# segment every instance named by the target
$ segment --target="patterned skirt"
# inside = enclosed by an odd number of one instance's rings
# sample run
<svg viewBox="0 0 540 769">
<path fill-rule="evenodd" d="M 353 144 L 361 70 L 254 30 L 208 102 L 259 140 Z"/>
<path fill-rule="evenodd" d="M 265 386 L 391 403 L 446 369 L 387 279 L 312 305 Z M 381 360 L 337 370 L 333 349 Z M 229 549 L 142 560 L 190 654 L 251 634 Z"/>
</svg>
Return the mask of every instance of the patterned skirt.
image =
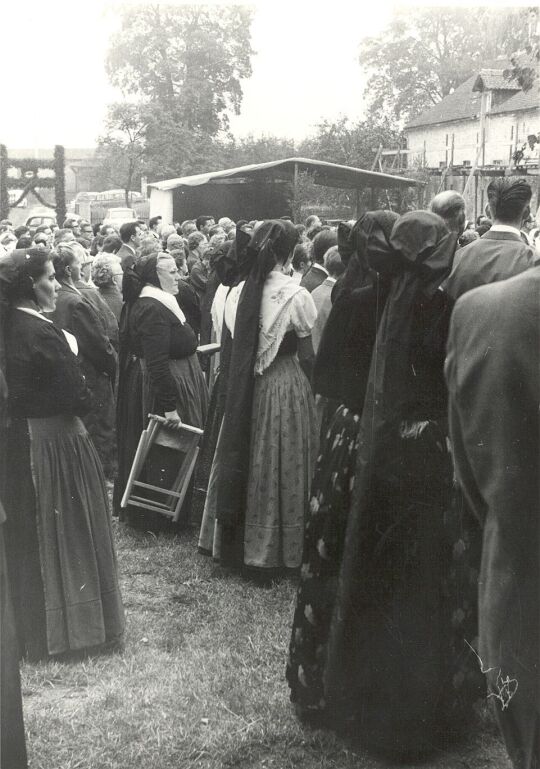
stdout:
<svg viewBox="0 0 540 769">
<path fill-rule="evenodd" d="M 256 569 L 293 569 L 300 567 L 310 484 L 318 446 L 318 430 L 314 399 L 309 382 L 300 365 L 296 355 L 279 355 L 264 373 L 255 380 L 252 415 L 250 459 L 244 532 L 244 566 Z"/>
<path fill-rule="evenodd" d="M 298 589 L 286 675 L 291 691 L 291 699 L 303 709 L 315 711 L 324 707 L 323 677 L 328 636 L 334 605 L 350 503 L 350 497 L 355 470 L 360 416 L 341 404 L 335 413 L 322 440 L 312 485 L 308 519 L 306 525 L 300 584 Z"/>
</svg>

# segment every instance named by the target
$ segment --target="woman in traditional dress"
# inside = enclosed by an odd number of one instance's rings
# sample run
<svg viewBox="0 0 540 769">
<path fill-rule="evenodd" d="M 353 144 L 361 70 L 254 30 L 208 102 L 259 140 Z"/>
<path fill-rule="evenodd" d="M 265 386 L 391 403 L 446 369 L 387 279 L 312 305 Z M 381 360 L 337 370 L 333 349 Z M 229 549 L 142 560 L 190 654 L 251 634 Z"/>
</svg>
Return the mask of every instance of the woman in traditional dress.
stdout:
<svg viewBox="0 0 540 769">
<path fill-rule="evenodd" d="M 221 437 L 221 462 L 217 494 L 217 520 L 220 527 L 220 559 L 223 564 L 241 568 L 246 575 L 265 581 L 288 570 L 296 570 L 300 566 L 309 487 L 317 450 L 317 425 L 314 400 L 306 373 L 313 358 L 311 331 L 317 313 L 310 294 L 290 278 L 290 261 L 299 235 L 292 223 L 282 220 L 271 220 L 260 224 L 254 232 L 248 248 L 255 262 L 239 298 L 235 321 L 226 404 Z"/>
<path fill-rule="evenodd" d="M 422 210 L 403 215 L 393 227 L 390 242 L 397 262 L 376 337 L 360 426 L 353 500 L 348 519 L 340 573 L 326 656 L 324 695 L 327 719 L 349 726 L 367 746 L 402 757 L 431 750 L 437 742 L 457 733 L 469 716 L 467 682 L 460 665 L 465 655 L 464 648 L 455 649 L 455 625 L 461 618 L 450 583 L 457 543 L 445 526 L 451 503 L 452 466 L 447 444 L 447 400 L 443 371 L 450 302 L 439 287 L 451 268 L 457 238 L 437 215 Z M 312 610 L 309 604 L 304 608 L 308 620 Z"/>
<path fill-rule="evenodd" d="M 371 359 L 378 323 L 384 308 L 392 267 L 391 250 L 388 241 L 398 215 L 388 211 L 377 211 L 364 214 L 352 229 L 343 223 L 338 229 L 338 243 L 341 257 L 347 268 L 338 288 L 314 365 L 314 391 L 338 406 L 321 435 L 321 445 L 311 489 L 309 514 L 305 533 L 301 575 L 291 637 L 287 674 L 292 699 L 303 716 L 325 709 L 323 680 L 326 650 L 335 597 L 355 473 L 359 429 Z"/>
<path fill-rule="evenodd" d="M 195 427 L 204 428 L 208 405 L 208 391 L 196 352 L 197 340 L 175 298 L 178 290 L 179 273 L 174 258 L 164 252 L 139 259 L 134 268 L 134 273 L 138 281 L 129 315 L 129 334 L 131 354 L 142 361 L 148 389 L 144 401 L 152 412 L 163 415 L 172 422 L 182 422 Z M 178 472 L 178 454 L 172 449 L 155 446 L 146 461 L 146 481 L 153 485 L 170 488 Z M 130 524 L 161 529 L 166 521 L 155 512 L 128 508 L 126 518 Z M 183 505 L 180 524 L 186 525 L 189 515 L 191 495 L 188 492 Z"/>
<path fill-rule="evenodd" d="M 27 769 L 27 761 L 20 681 L 19 662 L 19 652 L 16 627 L 12 604 L 4 539 L 4 527 L 6 516 L 2 501 L 5 497 L 5 479 L 7 448 L 7 386 L 5 378 L 6 363 L 4 334 L 0 332 L 0 767 L 5 766 L 14 769 Z M 0 288 L 0 328 L 4 329 L 9 311 L 9 306 Z M 0 266 L 0 287 L 3 279 L 3 267 Z M 0 265 L 6 264 L 7 260 L 0 258 Z"/>
<path fill-rule="evenodd" d="M 124 613 L 118 584 L 116 558 L 103 473 L 96 451 L 80 418 L 90 409 L 91 397 L 77 359 L 77 342 L 73 336 L 55 326 L 42 312 L 54 312 L 59 287 L 50 255 L 39 249 L 9 257 L 10 264 L 2 265 L 3 286 L 11 307 L 6 330 L 7 376 L 11 422 L 8 434 L 8 466 L 5 502 L 7 512 L 6 537 L 9 570 L 21 652 L 33 659 L 100 646 L 120 639 L 124 629 Z"/>
<path fill-rule="evenodd" d="M 220 440 L 221 429 L 227 393 L 234 326 L 238 302 L 253 260 L 247 257 L 247 247 L 251 239 L 250 235 L 237 228 L 236 237 L 229 250 L 223 252 L 222 258 L 217 260 L 216 267 L 222 282 L 216 292 L 212 306 L 212 321 L 221 347 L 219 361 L 219 372 L 213 387 L 207 423 L 202 441 L 198 464 L 196 485 L 205 495 L 199 542 L 199 552 L 205 555 L 211 555 L 219 561 L 219 548 L 220 538 L 216 521 L 218 481 L 221 463 Z"/>
</svg>

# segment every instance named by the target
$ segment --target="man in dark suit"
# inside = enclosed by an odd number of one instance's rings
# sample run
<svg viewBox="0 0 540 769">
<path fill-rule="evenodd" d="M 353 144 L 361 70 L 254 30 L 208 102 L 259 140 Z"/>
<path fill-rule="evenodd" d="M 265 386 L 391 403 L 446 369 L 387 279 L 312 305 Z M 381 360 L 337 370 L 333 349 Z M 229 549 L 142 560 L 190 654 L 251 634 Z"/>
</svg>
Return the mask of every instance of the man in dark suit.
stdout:
<svg viewBox="0 0 540 769">
<path fill-rule="evenodd" d="M 445 372 L 449 391 L 449 425 L 457 477 L 468 502 L 483 527 L 483 542 L 479 582 L 479 657 L 502 733 L 515 769 L 536 769 L 540 764 L 540 451 L 539 399 L 540 387 L 540 267 L 535 267 L 516 277 L 473 290 L 457 301 L 452 315 Z"/>
<path fill-rule="evenodd" d="M 337 245 L 337 232 L 335 228 L 321 231 L 313 240 L 312 245 L 312 264 L 309 270 L 305 274 L 300 282 L 300 286 L 306 288 L 310 293 L 324 282 L 330 276 L 324 266 L 324 256 L 329 249 Z"/>
<path fill-rule="evenodd" d="M 493 217 L 493 227 L 479 239 L 459 250 L 456 254 L 452 271 L 443 288 L 452 299 L 456 300 L 464 293 L 474 288 L 512 277 L 522 272 L 540 261 L 531 246 L 524 243 L 521 237 L 520 228 L 522 221 L 528 218 L 530 211 L 529 205 L 532 195 L 530 184 L 524 179 L 511 177 L 501 177 L 492 180 L 487 189 L 489 204 Z"/>
<path fill-rule="evenodd" d="M 139 246 L 142 232 L 138 222 L 127 222 L 122 224 L 119 231 L 120 237 L 122 241 L 122 245 L 117 254 L 121 261 L 121 265 L 124 272 L 135 264 L 135 260 L 136 252 Z"/>
</svg>

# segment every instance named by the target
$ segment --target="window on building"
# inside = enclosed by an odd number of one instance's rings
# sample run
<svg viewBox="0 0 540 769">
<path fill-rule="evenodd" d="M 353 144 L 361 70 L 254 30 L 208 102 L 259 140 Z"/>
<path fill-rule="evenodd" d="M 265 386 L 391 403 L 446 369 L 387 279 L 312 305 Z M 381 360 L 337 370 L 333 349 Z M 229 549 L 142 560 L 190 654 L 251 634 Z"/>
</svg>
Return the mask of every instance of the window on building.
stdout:
<svg viewBox="0 0 540 769">
<path fill-rule="evenodd" d="M 448 145 L 448 140 L 449 136 L 450 135 L 446 134 L 446 140 L 445 138 L 446 144 L 447 147 Z"/>
<path fill-rule="evenodd" d="M 512 124 L 511 129 L 511 135 L 510 139 L 513 140 L 514 136 L 514 127 Z"/>
<path fill-rule="evenodd" d="M 447 164 L 446 161 L 439 161 L 439 168 L 445 168 Z"/>
<path fill-rule="evenodd" d="M 469 160 L 463 160 L 462 163 L 463 166 L 466 167 L 470 167 L 471 165 L 471 161 Z"/>
<path fill-rule="evenodd" d="M 501 160 L 493 160 L 492 165 L 497 166 L 501 166 L 503 165 L 503 161 Z"/>
</svg>

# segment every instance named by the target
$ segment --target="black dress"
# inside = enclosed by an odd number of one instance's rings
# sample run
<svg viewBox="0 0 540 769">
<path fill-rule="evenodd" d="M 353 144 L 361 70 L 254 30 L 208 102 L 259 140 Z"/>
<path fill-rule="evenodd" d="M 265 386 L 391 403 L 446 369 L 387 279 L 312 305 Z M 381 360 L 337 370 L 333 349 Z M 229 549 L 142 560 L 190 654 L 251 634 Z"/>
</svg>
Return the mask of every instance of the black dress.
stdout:
<svg viewBox="0 0 540 769">
<path fill-rule="evenodd" d="M 463 641 L 475 642 L 463 621 L 469 604 L 475 602 L 475 585 L 470 583 L 468 592 L 454 589 L 467 565 L 461 560 L 467 548 L 451 517 L 452 465 L 447 443 L 447 401 L 443 370 L 450 304 L 438 287 L 449 270 L 456 241 L 439 218 L 424 211 L 405 215 L 395 224 L 390 242 L 404 265 L 392 281 L 377 333 L 360 424 L 355 479 L 325 659 L 324 686 L 325 718 L 336 727 L 348 726 L 368 747 L 404 758 L 409 755 L 433 750 L 438 741 L 446 742 L 462 731 L 468 719 L 477 662 Z"/>
<path fill-rule="evenodd" d="M 143 381 L 138 387 L 144 391 L 143 400 L 151 413 L 163 414 L 176 409 L 183 423 L 204 429 L 208 405 L 208 391 L 196 352 L 197 339 L 189 324 L 183 323 L 166 307 L 154 298 L 140 297 L 132 306 L 129 316 L 129 341 L 132 358 L 142 367 Z M 170 488 L 178 472 L 179 456 L 174 450 L 156 445 L 147 459 L 145 477 L 147 482 L 153 485 Z M 144 510 L 127 508 L 126 519 L 131 525 L 160 530 L 167 525 L 167 520 L 162 516 Z M 192 494 L 188 493 L 183 504 L 180 524 L 185 525 L 189 517 Z M 132 404 L 128 407 L 140 409 L 140 402 Z M 138 374 L 134 379 L 140 381 Z"/>
<path fill-rule="evenodd" d="M 41 317 L 13 309 L 7 332 L 7 375 L 11 422 L 8 434 L 8 467 L 5 503 L 8 518 L 5 528 L 9 572 L 21 651 L 34 658 L 97 646 L 121 637 L 124 627 L 123 608 L 118 583 L 116 557 L 103 472 L 96 451 L 80 417 L 90 409 L 91 398 L 77 360 L 61 331 Z"/>
</svg>

